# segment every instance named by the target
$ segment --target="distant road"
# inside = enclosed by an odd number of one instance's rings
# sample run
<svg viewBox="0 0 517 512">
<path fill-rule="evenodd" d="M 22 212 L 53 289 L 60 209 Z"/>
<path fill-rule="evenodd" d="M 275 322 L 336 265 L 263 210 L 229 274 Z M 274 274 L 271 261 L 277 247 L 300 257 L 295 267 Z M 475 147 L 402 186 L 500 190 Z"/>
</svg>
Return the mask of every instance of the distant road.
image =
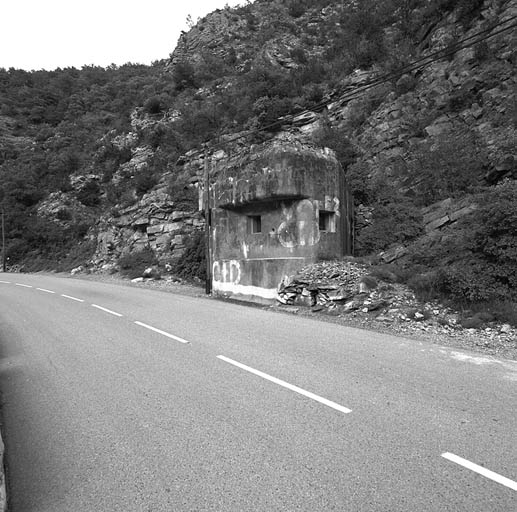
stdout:
<svg viewBox="0 0 517 512">
<path fill-rule="evenodd" d="M 12 512 L 335 511 L 429 511 L 517 511 L 517 363 L 357 329 L 201 298 L 192 298 L 158 291 L 50 276 L 0 273 L 0 386 L 3 402 L 3 428 Z"/>
</svg>

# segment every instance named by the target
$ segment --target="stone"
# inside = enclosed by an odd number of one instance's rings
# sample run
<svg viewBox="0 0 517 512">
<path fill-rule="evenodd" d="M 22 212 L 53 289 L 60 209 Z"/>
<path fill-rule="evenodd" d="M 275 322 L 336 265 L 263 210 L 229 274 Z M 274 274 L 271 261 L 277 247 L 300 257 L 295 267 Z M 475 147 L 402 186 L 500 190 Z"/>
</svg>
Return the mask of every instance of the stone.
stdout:
<svg viewBox="0 0 517 512">
<path fill-rule="evenodd" d="M 144 281 L 144 278 L 142 277 L 138 277 L 130 280 L 132 281 L 130 282 L 135 283 L 139 283 Z"/>
<path fill-rule="evenodd" d="M 348 292 L 347 291 L 344 287 L 340 287 L 339 289 L 335 290 L 330 290 L 327 292 L 328 296 L 331 301 L 338 302 L 348 300 L 352 297 L 352 294 Z"/>
<path fill-rule="evenodd" d="M 147 234 L 150 235 L 155 235 L 159 233 L 162 233 L 163 229 L 163 225 L 162 224 L 158 224 L 156 225 L 148 226 L 146 230 Z"/>
<path fill-rule="evenodd" d="M 294 298 L 294 300 L 293 304 L 296 305 L 308 307 L 312 306 L 311 301 L 311 297 L 309 296 L 305 296 L 300 294 L 296 294 Z"/>
<path fill-rule="evenodd" d="M 397 246 L 381 253 L 380 254 L 381 259 L 386 263 L 390 263 L 400 258 L 406 254 L 407 253 L 407 249 L 405 247 L 401 246 Z"/>
<path fill-rule="evenodd" d="M 167 233 L 156 238 L 156 244 L 159 246 L 167 246 L 169 245 L 171 241 L 171 238 Z"/>
<path fill-rule="evenodd" d="M 190 214 L 187 213 L 183 211 L 175 211 L 173 212 L 171 217 L 173 221 L 178 220 L 184 219 L 184 218 L 189 216 Z"/>
<path fill-rule="evenodd" d="M 364 276 L 360 279 L 359 284 L 359 293 L 368 293 L 368 292 L 377 288 L 378 284 L 376 279 L 370 276 Z"/>
<path fill-rule="evenodd" d="M 506 334 L 506 333 L 510 333 L 512 329 L 510 325 L 511 324 L 503 324 L 500 329 L 500 332 Z"/>
<path fill-rule="evenodd" d="M 394 321 L 394 318 L 387 316 L 384 315 L 380 315 L 376 317 L 375 320 L 380 322 L 391 323 Z"/>
<path fill-rule="evenodd" d="M 367 310 L 370 311 L 374 311 L 386 306 L 387 306 L 388 302 L 382 299 L 378 299 L 380 300 L 375 300 L 368 304 L 367 306 Z"/>
<path fill-rule="evenodd" d="M 163 225 L 163 231 L 166 233 L 171 233 L 179 231 L 183 229 L 183 225 L 179 222 L 174 222 L 176 223 L 168 223 Z"/>
<path fill-rule="evenodd" d="M 344 305 L 344 311 L 353 311 L 358 309 L 363 305 L 363 301 L 353 300 L 348 302 Z"/>
<path fill-rule="evenodd" d="M 141 217 L 132 221 L 131 225 L 138 227 L 141 226 L 145 226 L 149 224 L 149 219 L 146 217 Z"/>
<path fill-rule="evenodd" d="M 517 163 L 515 157 L 512 155 L 506 155 L 500 159 L 494 168 L 498 171 L 510 171 L 514 169 L 515 169 Z"/>
<path fill-rule="evenodd" d="M 441 123 L 436 123 L 429 126 L 428 126 L 424 129 L 429 136 L 431 136 L 436 137 L 441 135 L 450 131 L 452 126 L 451 123 L 445 122 Z"/>
<path fill-rule="evenodd" d="M 153 266 L 146 268 L 143 272 L 142 277 L 146 278 L 159 279 L 161 277 L 159 269 L 155 266 Z"/>
<path fill-rule="evenodd" d="M 425 231 L 428 232 L 432 231 L 441 227 L 450 222 L 450 218 L 449 215 L 445 215 L 425 225 Z"/>
<path fill-rule="evenodd" d="M 450 221 L 453 222 L 466 215 L 476 210 L 477 209 L 477 205 L 470 205 L 459 209 L 449 214 Z"/>
<path fill-rule="evenodd" d="M 476 119 L 478 119 L 482 116 L 484 112 L 483 108 L 476 103 L 474 103 L 471 108 L 471 112 L 472 116 Z"/>
</svg>

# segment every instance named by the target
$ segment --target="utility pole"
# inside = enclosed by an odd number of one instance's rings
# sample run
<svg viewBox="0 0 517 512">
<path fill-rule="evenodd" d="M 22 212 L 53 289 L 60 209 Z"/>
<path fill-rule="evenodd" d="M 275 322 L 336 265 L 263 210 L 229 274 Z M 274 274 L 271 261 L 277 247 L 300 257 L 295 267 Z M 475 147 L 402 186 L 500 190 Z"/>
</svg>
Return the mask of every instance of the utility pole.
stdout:
<svg viewBox="0 0 517 512">
<path fill-rule="evenodd" d="M 211 231 L 210 226 L 211 222 L 210 199 L 210 183 L 209 160 L 208 146 L 205 144 L 204 153 L 204 177 L 203 181 L 204 203 L 205 229 L 205 246 L 206 268 L 206 274 L 205 291 L 208 296 L 212 290 L 212 278 L 211 245 Z"/>
<path fill-rule="evenodd" d="M 1 214 L 1 218 L 2 238 L 2 266 L 3 272 L 6 272 L 6 262 L 5 241 L 5 223 L 4 219 L 5 215 L 4 209 L 2 206 Z"/>
</svg>

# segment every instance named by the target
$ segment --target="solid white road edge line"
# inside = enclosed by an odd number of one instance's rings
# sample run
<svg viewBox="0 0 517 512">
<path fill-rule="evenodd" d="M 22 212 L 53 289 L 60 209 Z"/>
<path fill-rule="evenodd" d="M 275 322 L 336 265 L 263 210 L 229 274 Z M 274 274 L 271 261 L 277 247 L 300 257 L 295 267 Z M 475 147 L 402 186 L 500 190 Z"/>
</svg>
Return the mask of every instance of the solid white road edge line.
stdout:
<svg viewBox="0 0 517 512">
<path fill-rule="evenodd" d="M 218 355 L 217 358 L 251 373 L 261 377 L 288 389 L 295 392 L 312 399 L 334 409 L 335 409 L 343 413 L 348 413 L 352 412 L 351 410 L 334 402 L 286 382 L 255 369 L 221 355 Z"/>
<path fill-rule="evenodd" d="M 65 294 L 61 294 L 61 296 L 78 302 L 84 302 L 84 300 L 71 296 Z"/>
<path fill-rule="evenodd" d="M 118 317 L 122 317 L 123 315 L 121 314 L 108 309 L 95 304 L 92 304 L 92 306 L 103 311 Z"/>
<path fill-rule="evenodd" d="M 180 337 L 171 334 L 151 326 L 141 322 L 137 321 L 134 322 L 134 323 L 145 328 L 175 340 L 181 343 L 187 344 L 190 343 L 190 342 Z"/>
<path fill-rule="evenodd" d="M 441 456 L 448 460 L 464 467 L 496 482 L 516 491 L 517 491 L 517 482 L 511 480 L 492 471 L 485 468 L 460 457 L 451 453 L 445 452 Z"/>
<path fill-rule="evenodd" d="M 35 289 L 46 293 L 54 294 L 56 292 L 46 289 L 41 288 L 37 288 Z"/>
</svg>

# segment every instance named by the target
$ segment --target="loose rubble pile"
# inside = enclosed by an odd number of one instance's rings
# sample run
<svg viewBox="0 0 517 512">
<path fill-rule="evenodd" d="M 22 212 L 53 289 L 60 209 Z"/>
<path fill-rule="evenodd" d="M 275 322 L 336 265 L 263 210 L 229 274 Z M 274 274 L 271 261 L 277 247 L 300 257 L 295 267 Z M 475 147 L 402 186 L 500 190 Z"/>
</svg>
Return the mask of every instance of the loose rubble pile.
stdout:
<svg viewBox="0 0 517 512">
<path fill-rule="evenodd" d="M 350 261 L 319 262 L 305 267 L 296 275 L 285 279 L 278 288 L 278 302 L 292 311 L 310 311 L 348 319 L 355 324 L 409 334 L 419 333 L 452 338 L 460 337 L 469 340 L 469 344 L 486 349 L 492 353 L 517 354 L 517 329 L 508 324 L 499 324 L 488 321 L 477 328 L 466 328 L 465 316 L 435 301 L 429 302 L 419 301 L 408 287 L 400 283 L 383 281 L 368 274 L 370 270 L 367 266 Z"/>
<path fill-rule="evenodd" d="M 310 306 L 315 310 L 320 310 L 326 307 L 331 309 L 338 304 L 342 304 L 353 297 L 359 291 L 361 278 L 367 274 L 366 269 L 350 262 L 328 262 L 314 264 L 304 267 L 295 277 L 287 277 L 279 286 L 277 299 L 281 304 Z"/>
</svg>

